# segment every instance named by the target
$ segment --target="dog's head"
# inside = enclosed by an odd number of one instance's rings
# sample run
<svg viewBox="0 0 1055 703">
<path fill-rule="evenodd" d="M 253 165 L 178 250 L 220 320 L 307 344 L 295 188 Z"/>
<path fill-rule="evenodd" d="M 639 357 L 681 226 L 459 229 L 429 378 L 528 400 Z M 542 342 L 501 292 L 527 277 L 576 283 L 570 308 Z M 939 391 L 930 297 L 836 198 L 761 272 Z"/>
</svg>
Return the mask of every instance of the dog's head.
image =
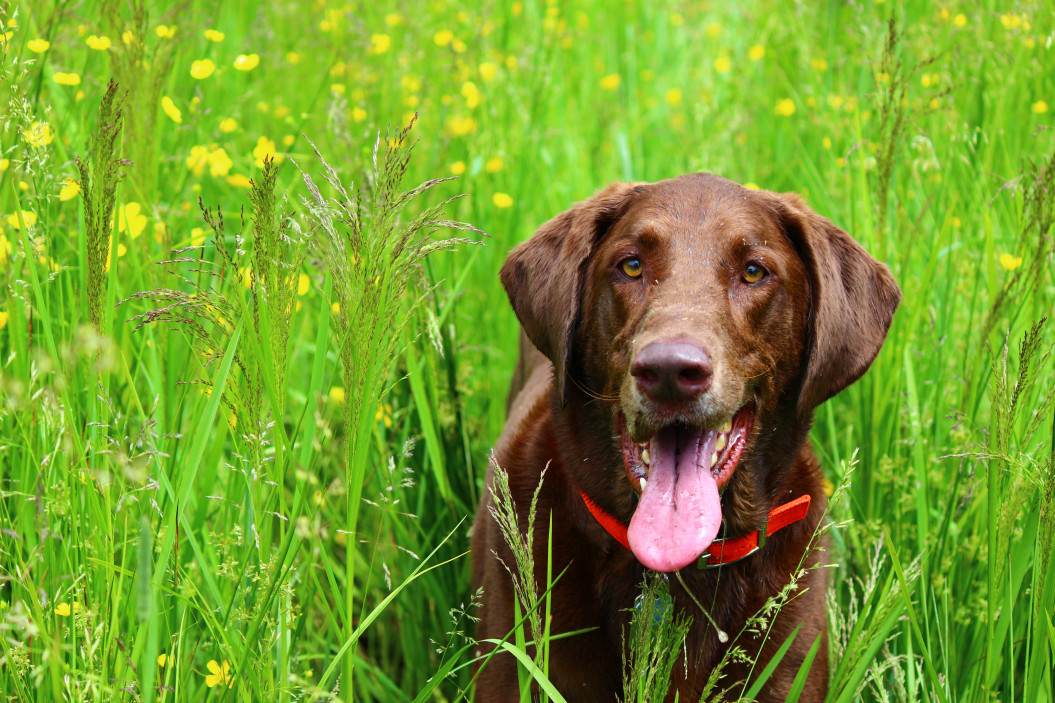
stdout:
<svg viewBox="0 0 1055 703">
<path fill-rule="evenodd" d="M 568 412 L 603 415 L 611 451 L 623 456 L 619 476 L 578 476 L 583 484 L 601 487 L 631 515 L 629 538 L 636 557 L 652 570 L 675 571 L 694 561 L 714 540 L 723 518 L 735 528 L 754 519 L 766 506 L 767 475 L 774 464 L 789 465 L 795 456 L 781 456 L 781 437 L 796 427 L 798 438 L 808 427 L 815 407 L 861 377 L 878 353 L 901 295 L 888 271 L 843 231 L 811 210 L 795 195 L 753 191 L 710 174 L 694 174 L 654 184 L 615 184 L 543 225 L 531 239 L 513 250 L 500 273 L 511 303 L 530 340 L 554 363 L 557 391 Z"/>
</svg>

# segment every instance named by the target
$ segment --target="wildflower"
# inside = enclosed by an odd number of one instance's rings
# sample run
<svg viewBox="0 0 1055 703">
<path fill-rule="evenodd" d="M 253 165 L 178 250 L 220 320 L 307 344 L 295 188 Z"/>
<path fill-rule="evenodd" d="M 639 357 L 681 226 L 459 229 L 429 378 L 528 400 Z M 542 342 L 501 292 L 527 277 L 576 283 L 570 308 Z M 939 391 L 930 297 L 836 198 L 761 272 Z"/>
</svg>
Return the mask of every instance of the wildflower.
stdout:
<svg viewBox="0 0 1055 703">
<path fill-rule="evenodd" d="M 378 407 L 375 413 L 375 422 L 383 422 L 386 428 L 391 429 L 393 423 L 392 422 L 391 405 L 385 404 Z"/>
<path fill-rule="evenodd" d="M 219 126 L 220 131 L 224 133 L 230 133 L 236 130 L 238 126 L 238 122 L 233 118 L 228 117 L 222 120 Z"/>
<path fill-rule="evenodd" d="M 456 38 L 451 45 L 453 50 L 457 53 L 464 53 L 467 49 L 467 45 L 462 41 Z"/>
<path fill-rule="evenodd" d="M 454 39 L 453 33 L 450 30 L 444 29 L 436 32 L 433 38 L 435 43 L 441 47 L 449 45 Z"/>
<path fill-rule="evenodd" d="M 81 78 L 79 74 L 72 72 L 67 73 L 65 72 L 57 72 L 52 76 L 56 83 L 66 86 L 75 86 L 80 84 Z"/>
<path fill-rule="evenodd" d="M 729 72 L 731 69 L 731 60 L 726 56 L 721 56 L 716 58 L 713 65 L 716 72 L 722 74 Z"/>
<path fill-rule="evenodd" d="M 225 659 L 222 664 L 218 664 L 215 660 L 210 660 L 207 664 L 207 668 L 211 673 L 206 676 L 206 685 L 210 688 L 220 685 L 228 685 L 229 688 L 233 687 L 234 679 L 229 670 L 229 664 Z M 236 416 L 232 413 L 231 417 L 232 425 L 236 424 Z"/>
<path fill-rule="evenodd" d="M 391 46 L 391 39 L 389 35 L 385 34 L 373 34 L 371 37 L 371 45 L 370 52 L 376 54 L 383 54 L 387 52 Z"/>
<path fill-rule="evenodd" d="M 9 311 L 0 311 L 0 330 L 7 326 L 6 325 L 8 321 L 9 317 Z"/>
<path fill-rule="evenodd" d="M 457 175 L 461 175 L 465 173 L 466 169 L 466 165 L 464 161 L 459 160 L 455 162 L 450 165 L 450 170 L 452 174 Z"/>
<path fill-rule="evenodd" d="M 77 196 L 82 191 L 79 185 L 73 178 L 66 178 L 64 184 L 60 190 L 59 195 L 60 201 L 67 201 Z"/>
<path fill-rule="evenodd" d="M 310 288 L 310 284 L 311 280 L 309 276 L 303 273 L 298 275 L 297 289 L 297 293 L 299 296 L 303 296 L 307 294 Z"/>
<path fill-rule="evenodd" d="M 185 161 L 187 167 L 194 175 L 199 176 L 204 172 L 204 168 L 208 164 L 209 152 L 208 147 L 197 145 L 191 148 L 190 154 Z"/>
<path fill-rule="evenodd" d="M 666 92 L 665 99 L 668 104 L 673 107 L 679 106 L 682 102 L 682 91 L 677 88 L 672 88 Z"/>
<path fill-rule="evenodd" d="M 827 136 L 823 138 L 822 143 L 823 147 L 827 150 L 830 150 L 832 147 L 832 143 L 831 138 Z"/>
<path fill-rule="evenodd" d="M 469 117 L 456 116 L 448 119 L 447 125 L 450 136 L 457 137 L 468 135 L 476 130 L 477 124 L 473 118 Z"/>
<path fill-rule="evenodd" d="M 135 202 L 129 202 L 118 210 L 118 228 L 119 232 L 127 232 L 132 239 L 138 238 L 142 233 L 147 223 L 147 219 L 145 215 L 141 213 L 141 206 Z"/>
<path fill-rule="evenodd" d="M 497 68 L 495 64 L 490 62 L 482 62 L 479 67 L 479 73 L 481 78 L 484 82 L 488 82 L 494 79 L 497 73 Z"/>
<path fill-rule="evenodd" d="M 755 61 L 761 60 L 765 57 L 766 51 L 764 46 L 760 45 L 755 45 L 750 48 L 748 56 L 750 60 Z"/>
<path fill-rule="evenodd" d="M 247 176 L 240 174 L 235 174 L 227 176 L 226 181 L 233 187 L 244 189 L 248 189 L 252 187 L 252 181 Z"/>
<path fill-rule="evenodd" d="M 199 227 L 193 227 L 190 233 L 191 246 L 202 246 L 205 241 L 205 234 L 203 229 Z"/>
<path fill-rule="evenodd" d="M 345 401 L 345 392 L 343 387 L 336 386 L 329 389 L 329 400 L 335 404 L 342 405 Z"/>
<path fill-rule="evenodd" d="M 743 185 L 745 188 L 758 191 L 762 189 L 756 184 L 752 182 L 745 182 Z"/>
<path fill-rule="evenodd" d="M 130 30 L 126 30 L 122 35 L 122 40 L 125 45 L 131 45 L 137 42 L 136 35 Z"/>
<path fill-rule="evenodd" d="M 190 71 L 191 76 L 198 80 L 203 80 L 213 74 L 216 67 L 214 63 L 211 59 L 203 59 L 201 60 L 196 60 L 192 63 Z"/>
<path fill-rule="evenodd" d="M 300 62 L 302 57 L 299 53 L 295 52 L 288 52 L 286 55 L 286 60 L 291 64 L 296 65 Z"/>
<path fill-rule="evenodd" d="M 1022 257 L 1016 257 L 1009 253 L 1002 253 L 999 258 L 999 262 L 1004 269 L 1011 271 L 1020 267 L 1023 261 Z"/>
<path fill-rule="evenodd" d="M 69 603 L 64 602 L 58 604 L 54 609 L 55 614 L 59 615 L 61 617 L 67 617 L 72 613 Z"/>
<path fill-rule="evenodd" d="M 239 55 L 233 63 L 234 68 L 240 71 L 247 72 L 256 68 L 259 64 L 259 58 L 258 54 L 253 53 L 246 55 Z"/>
<path fill-rule="evenodd" d="M 36 38 L 29 41 L 26 46 L 31 51 L 38 54 L 46 52 L 50 47 L 50 42 L 42 38 Z"/>
<path fill-rule="evenodd" d="M 466 81 L 462 86 L 460 91 L 463 97 L 465 98 L 467 107 L 471 110 L 476 108 L 480 104 L 481 95 L 479 90 L 473 81 Z"/>
<path fill-rule="evenodd" d="M 181 112 L 175 105 L 171 98 L 165 95 L 161 100 L 161 107 L 165 114 L 173 121 L 178 124 L 182 122 Z"/>
<path fill-rule="evenodd" d="M 346 85 L 342 83 L 335 83 L 330 85 L 331 92 L 332 92 L 338 95 L 344 95 L 346 92 Z"/>
<path fill-rule="evenodd" d="M 0 160 L 0 172 L 4 172 L 7 171 L 10 165 L 10 160 L 6 158 Z"/>
<path fill-rule="evenodd" d="M 403 21 L 403 16 L 397 13 L 390 13 L 385 16 L 385 21 L 386 25 L 390 27 L 394 27 L 399 26 Z"/>
<path fill-rule="evenodd" d="M 226 151 L 222 148 L 218 148 L 210 152 L 208 159 L 210 174 L 215 178 L 224 177 L 229 173 L 233 163 Z"/>
<path fill-rule="evenodd" d="M 21 218 L 19 218 L 19 213 L 12 214 L 6 218 L 9 225 L 16 230 L 20 230 L 23 222 L 27 228 L 33 227 L 36 223 L 38 218 L 34 212 L 24 210 L 20 210 Z"/>
<path fill-rule="evenodd" d="M 958 13 L 953 19 L 953 24 L 957 27 L 963 28 L 967 23 L 967 17 L 962 13 Z"/>
<path fill-rule="evenodd" d="M 175 34 L 176 30 L 176 26 L 170 26 L 162 24 L 156 27 L 155 31 L 157 36 L 161 38 L 172 38 Z"/>
<path fill-rule="evenodd" d="M 708 24 L 705 28 L 705 32 L 707 36 L 711 38 L 715 38 L 719 36 L 722 32 L 722 28 L 720 24 L 712 22 Z"/>
<path fill-rule="evenodd" d="M 253 151 L 253 157 L 258 168 L 263 168 L 264 162 L 264 158 L 269 155 L 274 157 L 276 162 L 280 162 L 284 157 L 280 154 L 276 155 L 277 148 L 274 141 L 262 135 L 258 140 Z"/>
<path fill-rule="evenodd" d="M 164 668 L 167 662 L 167 653 L 161 653 L 157 658 L 157 663 L 159 667 Z"/>
<path fill-rule="evenodd" d="M 361 107 L 357 106 L 352 109 L 352 119 L 357 123 L 364 122 L 367 116 L 366 110 Z"/>
<path fill-rule="evenodd" d="M 495 206 L 502 209 L 510 207 L 513 203 L 513 199 L 507 194 L 499 192 L 493 195 L 493 202 Z"/>
<path fill-rule="evenodd" d="M 812 69 L 818 72 L 822 73 L 827 71 L 829 67 L 827 60 L 823 58 L 813 58 L 810 63 Z"/>
<path fill-rule="evenodd" d="M 99 36 L 94 34 L 87 37 L 86 42 L 90 49 L 98 51 L 107 51 L 112 45 L 111 40 L 106 36 Z"/>
<path fill-rule="evenodd" d="M 1043 114 L 1047 112 L 1049 108 L 1048 104 L 1043 100 L 1039 100 L 1032 105 L 1032 112 L 1036 114 Z"/>
<path fill-rule="evenodd" d="M 605 75 L 600 81 L 600 86 L 603 90 L 610 91 L 615 91 L 619 86 L 621 82 L 621 76 L 616 73 Z"/>
<path fill-rule="evenodd" d="M 27 129 L 23 129 L 22 135 L 27 142 L 34 148 L 41 148 L 49 144 L 53 141 L 54 137 L 49 124 L 43 121 L 34 121 Z"/>
<path fill-rule="evenodd" d="M 794 114 L 796 110 L 795 102 L 789 98 L 785 98 L 778 101 L 775 108 L 775 113 L 782 116 L 788 117 Z"/>
<path fill-rule="evenodd" d="M 291 147 L 295 141 L 295 137 L 292 135 L 285 135 L 283 138 L 283 145 L 287 148 Z"/>
<path fill-rule="evenodd" d="M 204 37 L 209 41 L 216 43 L 222 42 L 225 38 L 225 33 L 212 29 L 206 29 L 203 33 Z"/>
<path fill-rule="evenodd" d="M 9 259 L 13 249 L 11 244 L 5 235 L 0 234 L 0 264 L 6 264 Z"/>
<path fill-rule="evenodd" d="M 503 162 L 502 158 L 497 156 L 488 160 L 485 166 L 485 170 L 490 173 L 495 173 L 501 171 L 503 166 Z"/>
</svg>

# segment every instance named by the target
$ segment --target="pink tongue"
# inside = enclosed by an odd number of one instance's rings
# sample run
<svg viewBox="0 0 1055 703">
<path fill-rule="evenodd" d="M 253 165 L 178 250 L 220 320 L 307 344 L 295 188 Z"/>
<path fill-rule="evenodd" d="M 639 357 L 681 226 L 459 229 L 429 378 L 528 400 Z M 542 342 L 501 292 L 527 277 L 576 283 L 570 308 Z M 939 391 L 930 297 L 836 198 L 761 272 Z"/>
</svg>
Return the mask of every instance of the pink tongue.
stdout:
<svg viewBox="0 0 1055 703">
<path fill-rule="evenodd" d="M 685 429 L 669 428 L 658 433 L 651 442 L 651 465 L 645 488 L 630 523 L 628 534 L 630 546 L 636 558 L 646 567 L 659 572 L 677 571 L 694 562 L 713 541 L 721 525 L 721 512 L 718 488 L 709 466 L 716 434 L 704 431 L 703 436 Z"/>
</svg>

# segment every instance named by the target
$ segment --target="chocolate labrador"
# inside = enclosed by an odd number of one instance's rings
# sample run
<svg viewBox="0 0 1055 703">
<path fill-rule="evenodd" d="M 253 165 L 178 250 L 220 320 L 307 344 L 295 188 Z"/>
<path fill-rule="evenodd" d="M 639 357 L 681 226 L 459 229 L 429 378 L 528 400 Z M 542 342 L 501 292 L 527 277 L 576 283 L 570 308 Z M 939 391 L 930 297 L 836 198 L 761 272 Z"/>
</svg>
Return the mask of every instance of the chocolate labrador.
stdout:
<svg viewBox="0 0 1055 703">
<path fill-rule="evenodd" d="M 681 575 L 670 580 L 673 607 L 694 619 L 669 688 L 682 701 L 697 701 L 710 673 L 728 650 L 717 630 L 733 635 L 804 566 L 815 566 L 821 558 L 813 539 L 826 504 L 819 465 L 807 439 L 815 407 L 864 375 L 882 345 L 901 295 L 889 271 L 843 231 L 791 194 L 753 191 L 712 174 L 693 174 L 653 184 L 614 184 L 551 220 L 509 255 L 500 276 L 526 337 L 511 394 L 508 422 L 495 448 L 496 463 L 506 471 L 522 527 L 541 478 L 533 548 L 537 574 L 544 573 L 551 544 L 553 574 L 563 573 L 552 591 L 550 633 L 590 631 L 550 642 L 549 679 L 569 701 L 615 701 L 621 690 L 627 624 L 646 569 Z M 765 701 L 782 701 L 814 640 L 823 639 L 800 700 L 821 701 L 827 691 L 826 569 L 808 569 L 794 597 L 780 610 L 767 637 L 741 637 L 738 642 L 761 668 L 798 625 L 801 629 L 759 696 Z M 474 579 L 484 592 L 477 640 L 502 639 L 514 625 L 513 557 L 490 511 L 492 478 L 490 473 L 473 529 Z M 476 701 L 518 701 L 516 660 L 501 652 L 478 672 Z M 736 697 L 753 669 L 735 661 L 725 669 L 721 687 Z"/>
</svg>

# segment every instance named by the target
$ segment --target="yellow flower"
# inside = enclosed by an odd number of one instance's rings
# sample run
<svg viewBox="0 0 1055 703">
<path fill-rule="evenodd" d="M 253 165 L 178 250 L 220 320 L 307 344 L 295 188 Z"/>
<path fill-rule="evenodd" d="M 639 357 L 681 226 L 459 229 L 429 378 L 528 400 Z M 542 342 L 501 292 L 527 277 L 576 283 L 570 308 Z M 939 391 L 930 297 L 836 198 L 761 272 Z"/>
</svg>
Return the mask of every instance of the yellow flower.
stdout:
<svg viewBox="0 0 1055 703">
<path fill-rule="evenodd" d="M 1 331 L 6 325 L 8 321 L 9 317 L 9 311 L 0 311 L 0 329 Z"/>
<path fill-rule="evenodd" d="M 204 37 L 209 41 L 216 43 L 222 42 L 225 38 L 225 33 L 212 29 L 208 29 L 203 32 Z"/>
<path fill-rule="evenodd" d="M 283 145 L 287 148 L 291 147 L 295 141 L 295 137 L 292 135 L 285 135 L 283 138 Z"/>
<path fill-rule="evenodd" d="M 962 13 L 958 13 L 953 19 L 953 24 L 958 27 L 962 27 L 966 26 L 967 22 L 967 17 Z"/>
<path fill-rule="evenodd" d="M 479 105 L 481 98 L 480 92 L 476 85 L 471 81 L 466 81 L 462 86 L 460 91 L 462 95 L 466 100 L 466 104 L 469 109 L 474 109 Z"/>
<path fill-rule="evenodd" d="M 135 202 L 130 202 L 119 209 L 118 216 L 118 232 L 127 232 L 132 239 L 136 239 L 142 234 L 147 222 L 147 217 L 141 213 L 141 206 Z"/>
<path fill-rule="evenodd" d="M 345 402 L 345 392 L 343 387 L 334 386 L 329 391 L 329 399 L 335 404 L 340 405 Z"/>
<path fill-rule="evenodd" d="M 7 171 L 10 165 L 10 160 L 6 158 L 0 160 L 0 172 Z"/>
<path fill-rule="evenodd" d="M 226 181 L 235 188 L 248 189 L 252 187 L 252 181 L 247 176 L 240 174 L 235 174 L 227 176 Z"/>
<path fill-rule="evenodd" d="M 173 121 L 178 124 L 180 124 L 182 119 L 180 110 L 175 105 L 171 98 L 165 95 L 161 100 L 161 107 L 165 114 Z"/>
<path fill-rule="evenodd" d="M 6 264 L 9 259 L 12 252 L 12 246 L 6 236 L 0 233 L 0 264 Z"/>
<path fill-rule="evenodd" d="M 264 158 L 269 155 L 273 156 L 276 162 L 280 162 L 284 157 L 280 154 L 276 154 L 277 149 L 274 141 L 262 135 L 258 140 L 253 151 L 253 156 L 257 167 L 262 168 L 264 164 Z"/>
<path fill-rule="evenodd" d="M 603 90 L 610 91 L 615 91 L 619 86 L 621 82 L 621 75 L 614 73 L 604 76 L 600 81 L 600 86 Z"/>
<path fill-rule="evenodd" d="M 375 422 L 383 422 L 386 428 L 391 428 L 393 423 L 392 424 L 391 406 L 385 404 L 378 407 L 375 413 Z"/>
<path fill-rule="evenodd" d="M 766 51 L 764 46 L 760 45 L 755 45 L 750 48 L 748 56 L 750 60 L 755 61 L 761 60 L 765 57 Z"/>
<path fill-rule="evenodd" d="M 725 56 L 721 56 L 716 58 L 713 65 L 716 72 L 722 74 L 729 72 L 731 69 L 731 60 Z"/>
<path fill-rule="evenodd" d="M 672 88 L 666 92 L 665 99 L 668 104 L 673 107 L 679 106 L 682 102 L 682 91 L 677 88 Z"/>
<path fill-rule="evenodd" d="M 299 296 L 303 296 L 307 294 L 310 288 L 311 278 L 302 272 L 298 277 L 297 286 L 297 293 Z"/>
<path fill-rule="evenodd" d="M 821 72 L 826 72 L 828 69 L 828 62 L 823 58 L 813 58 L 810 63 L 814 71 Z"/>
<path fill-rule="evenodd" d="M 831 138 L 827 136 L 823 138 L 822 143 L 823 147 L 827 150 L 830 150 L 832 147 L 832 143 Z"/>
<path fill-rule="evenodd" d="M 301 57 L 300 53 L 294 52 L 288 52 L 286 55 L 286 59 L 289 63 L 295 65 L 300 63 Z"/>
<path fill-rule="evenodd" d="M 77 196 L 82 191 L 79 185 L 73 178 L 66 178 L 64 184 L 60 190 L 59 195 L 60 201 L 67 201 Z"/>
<path fill-rule="evenodd" d="M 134 44 L 137 40 L 135 33 L 130 30 L 126 30 L 126 31 L 122 33 L 122 40 L 124 44 L 129 45 Z"/>
<path fill-rule="evenodd" d="M 68 617 L 72 611 L 69 603 L 64 602 L 56 605 L 54 612 L 61 617 Z"/>
<path fill-rule="evenodd" d="M 167 662 L 167 653 L 161 653 L 157 658 L 157 663 L 159 667 L 164 668 Z"/>
<path fill-rule="evenodd" d="M 204 230 L 199 227 L 194 227 L 190 233 L 191 237 L 190 237 L 192 246 L 201 246 L 204 244 L 206 237 Z"/>
<path fill-rule="evenodd" d="M 239 55 L 233 63 L 234 68 L 240 71 L 247 72 L 256 68 L 259 64 L 260 60 L 258 54 L 253 53 L 246 55 Z"/>
<path fill-rule="evenodd" d="M 711 38 L 715 38 L 719 36 L 722 32 L 722 28 L 720 24 L 711 22 L 705 28 L 705 32 L 707 36 Z"/>
<path fill-rule="evenodd" d="M 490 62 L 482 62 L 479 67 L 479 73 L 481 78 L 484 82 L 488 82 L 494 79 L 497 73 L 497 68 L 495 64 Z"/>
<path fill-rule="evenodd" d="M 222 120 L 219 126 L 220 131 L 224 133 L 230 133 L 236 130 L 238 126 L 238 122 L 233 118 L 229 118 Z"/>
<path fill-rule="evenodd" d="M 229 173 L 233 163 L 226 151 L 222 148 L 218 148 L 210 152 L 208 158 L 208 162 L 211 175 L 215 178 L 225 177 Z"/>
<path fill-rule="evenodd" d="M 210 688 L 220 685 L 228 685 L 229 688 L 233 687 L 234 679 L 229 670 L 229 664 L 225 659 L 222 664 L 218 664 L 215 660 L 210 660 L 207 664 L 207 668 L 211 673 L 206 676 L 206 685 Z M 234 413 L 229 420 L 236 420 Z M 231 422 L 232 427 L 237 423 Z"/>
<path fill-rule="evenodd" d="M 755 190 L 760 190 L 760 187 L 756 184 L 752 182 L 744 182 L 743 187 L 748 189 Z"/>
<path fill-rule="evenodd" d="M 80 84 L 81 78 L 79 74 L 71 72 L 68 73 L 64 72 L 57 72 L 52 76 L 56 83 L 66 86 L 75 86 Z"/>
<path fill-rule="evenodd" d="M 1043 100 L 1039 100 L 1032 105 L 1032 112 L 1036 114 L 1043 114 L 1047 112 L 1049 108 L 1048 104 Z"/>
<path fill-rule="evenodd" d="M 497 156 L 488 160 L 485 166 L 485 170 L 490 173 L 495 173 L 501 171 L 503 166 L 503 162 L 502 158 Z"/>
<path fill-rule="evenodd" d="M 156 27 L 155 31 L 158 37 L 163 38 L 172 38 L 175 34 L 176 30 L 176 26 L 170 26 L 162 24 Z"/>
<path fill-rule="evenodd" d="M 397 13 L 390 13 L 385 15 L 385 21 L 386 25 L 390 27 L 394 27 L 399 26 L 403 21 L 403 16 Z"/>
<path fill-rule="evenodd" d="M 27 48 L 34 53 L 45 53 L 50 47 L 50 42 L 42 38 L 37 38 L 27 42 Z"/>
<path fill-rule="evenodd" d="M 504 209 L 510 207 L 513 203 L 513 199 L 507 194 L 499 192 L 493 195 L 493 202 L 496 207 Z"/>
<path fill-rule="evenodd" d="M 38 218 L 34 212 L 22 210 L 21 213 L 21 223 L 17 212 L 11 215 L 6 218 L 8 223 L 14 230 L 21 230 L 21 224 L 24 223 L 27 228 L 33 227 L 36 223 Z"/>
<path fill-rule="evenodd" d="M 476 121 L 470 117 L 456 116 L 448 119 L 447 125 L 449 134 L 454 137 L 458 137 L 467 135 L 475 131 L 477 127 Z"/>
<path fill-rule="evenodd" d="M 453 34 L 450 30 L 444 29 L 437 31 L 434 35 L 434 42 L 439 46 L 446 46 L 452 42 L 454 38 Z"/>
<path fill-rule="evenodd" d="M 109 49 L 112 45 L 111 40 L 106 36 L 98 36 L 93 34 L 87 37 L 86 42 L 90 49 L 98 51 L 104 51 Z"/>
<path fill-rule="evenodd" d="M 1002 267 L 1009 271 L 1015 270 L 1020 267 L 1023 261 L 1022 257 L 1016 257 L 1008 253 L 1002 253 L 999 258 L 999 261 Z"/>
<path fill-rule="evenodd" d="M 192 63 L 190 71 L 191 76 L 198 80 L 202 80 L 211 76 L 214 72 L 216 67 L 214 63 L 211 59 L 204 59 L 200 60 L 196 60 Z"/>
<path fill-rule="evenodd" d="M 457 175 L 461 175 L 465 173 L 466 169 L 466 165 L 464 161 L 459 160 L 455 162 L 450 165 L 450 170 L 452 174 Z"/>
<path fill-rule="evenodd" d="M 367 114 L 363 108 L 357 106 L 352 109 L 352 117 L 355 122 L 359 123 L 365 121 Z"/>
<path fill-rule="evenodd" d="M 43 121 L 35 121 L 26 129 L 22 130 L 22 135 L 29 144 L 35 148 L 40 148 L 49 144 L 53 141 L 54 137 L 49 124 Z"/>
<path fill-rule="evenodd" d="M 203 173 L 208 161 L 209 151 L 207 147 L 199 145 L 191 147 L 190 154 L 185 161 L 187 167 L 194 175 L 199 176 Z"/>
<path fill-rule="evenodd" d="M 391 46 L 391 39 L 389 35 L 385 34 L 373 34 L 371 37 L 371 46 L 370 51 L 375 54 L 383 54 L 387 52 Z"/>
<path fill-rule="evenodd" d="M 795 102 L 789 98 L 785 98 L 778 101 L 775 108 L 775 113 L 779 115 L 787 117 L 793 115 L 796 110 Z"/>
<path fill-rule="evenodd" d="M 335 83 L 330 85 L 331 92 L 340 95 L 344 95 L 346 92 L 346 85 L 342 83 Z"/>
</svg>

